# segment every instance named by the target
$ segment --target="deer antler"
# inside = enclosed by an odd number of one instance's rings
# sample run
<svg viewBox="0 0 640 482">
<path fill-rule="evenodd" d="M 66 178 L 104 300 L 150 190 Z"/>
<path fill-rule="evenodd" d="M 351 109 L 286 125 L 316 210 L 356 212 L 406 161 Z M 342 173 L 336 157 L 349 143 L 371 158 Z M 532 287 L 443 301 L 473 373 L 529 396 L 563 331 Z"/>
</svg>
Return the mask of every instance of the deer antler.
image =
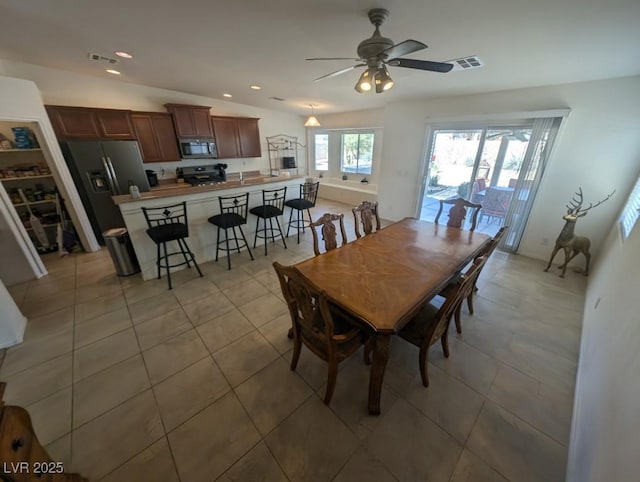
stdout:
<svg viewBox="0 0 640 482">
<path fill-rule="evenodd" d="M 571 202 L 566 206 L 570 214 L 575 214 L 580 211 L 580 208 L 583 202 L 583 196 L 581 187 L 579 187 L 579 190 L 574 194 L 579 197 L 578 198 L 577 200 L 573 195 Z"/>
<path fill-rule="evenodd" d="M 577 216 L 582 217 L 586 215 L 588 210 L 589 210 L 598 206 L 608 200 L 615 193 L 615 189 L 605 198 L 599 201 L 595 204 L 591 203 L 589 205 L 586 209 L 579 209 L 579 207 L 575 213 Z"/>
</svg>

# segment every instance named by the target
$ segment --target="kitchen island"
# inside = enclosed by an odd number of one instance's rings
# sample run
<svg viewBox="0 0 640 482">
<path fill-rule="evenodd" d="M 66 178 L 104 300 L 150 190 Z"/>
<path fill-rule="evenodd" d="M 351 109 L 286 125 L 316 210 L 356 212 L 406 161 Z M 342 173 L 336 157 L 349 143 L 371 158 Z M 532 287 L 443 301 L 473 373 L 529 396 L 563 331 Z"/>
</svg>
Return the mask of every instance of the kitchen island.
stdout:
<svg viewBox="0 0 640 482">
<path fill-rule="evenodd" d="M 143 279 L 148 280 L 157 278 L 156 255 L 156 246 L 146 233 L 148 228 L 141 207 L 157 207 L 176 204 L 186 201 L 189 230 L 188 244 L 199 264 L 215 259 L 216 227 L 207 221 L 209 217 L 220 213 L 218 197 L 249 193 L 249 208 L 262 204 L 262 190 L 287 186 L 287 199 L 297 198 L 299 194 L 299 185 L 305 180 L 304 176 L 288 176 L 282 175 L 277 177 L 263 176 L 240 179 L 204 186 L 193 186 L 175 183 L 167 185 L 161 185 L 141 194 L 140 199 L 133 199 L 128 195 L 114 196 L 113 200 L 120 209 L 140 266 Z M 247 224 L 242 227 L 248 240 L 252 246 L 255 229 L 255 217 L 249 214 Z M 181 266 L 175 269 L 182 269 L 187 266 Z M 219 255 L 225 256 L 222 250 Z"/>
</svg>

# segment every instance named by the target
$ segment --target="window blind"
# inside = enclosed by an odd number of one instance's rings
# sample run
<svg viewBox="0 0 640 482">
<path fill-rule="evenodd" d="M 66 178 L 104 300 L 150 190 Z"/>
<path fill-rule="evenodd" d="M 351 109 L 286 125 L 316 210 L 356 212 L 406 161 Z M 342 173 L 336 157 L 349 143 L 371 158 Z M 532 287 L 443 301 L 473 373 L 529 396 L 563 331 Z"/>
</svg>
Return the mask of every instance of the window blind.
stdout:
<svg viewBox="0 0 640 482">
<path fill-rule="evenodd" d="M 631 232 L 637 220 L 640 216 L 640 177 L 634 187 L 621 214 L 619 221 L 619 224 L 623 241 L 627 238 Z"/>
</svg>

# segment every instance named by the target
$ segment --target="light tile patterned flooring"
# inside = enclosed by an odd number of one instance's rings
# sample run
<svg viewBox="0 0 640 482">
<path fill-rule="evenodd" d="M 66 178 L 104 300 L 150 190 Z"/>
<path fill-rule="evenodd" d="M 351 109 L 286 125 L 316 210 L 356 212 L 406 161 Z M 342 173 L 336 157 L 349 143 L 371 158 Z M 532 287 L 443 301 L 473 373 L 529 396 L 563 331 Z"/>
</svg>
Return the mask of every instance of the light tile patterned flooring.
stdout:
<svg viewBox="0 0 640 482">
<path fill-rule="evenodd" d="M 107 252 L 46 258 L 50 274 L 45 278 L 9 289 L 29 320 L 24 343 L 6 350 L 0 370 L 0 379 L 8 383 L 5 401 L 28 408 L 38 436 L 54 459 L 96 481 L 277 481 L 282 480 L 391 481 L 564 481 L 586 277 L 569 271 L 565 279 L 542 271 L 543 262 L 496 252 L 482 273 L 473 317 L 464 312 L 462 336 L 451 330 L 450 359 L 444 359 L 439 345 L 433 345 L 430 356 L 430 388 L 421 386 L 416 347 L 394 338 L 382 396 L 382 414 L 376 418 L 366 414 L 368 371 L 359 354 L 342 364 L 331 407 L 322 404 L 327 366 L 304 348 L 297 372 L 290 372 L 291 343 L 286 336 L 290 321 L 271 262 L 293 263 L 312 255 L 310 232 L 304 234 L 299 246 L 291 236 L 288 251 L 279 243 L 269 246 L 268 258 L 257 248 L 254 262 L 245 253 L 232 255 L 232 270 L 227 272 L 225 260 L 201 264 L 205 277 L 199 279 L 192 269 L 174 274 L 175 288 L 168 292 L 165 279 L 143 282 L 139 277 L 117 278 Z M 313 213 L 345 212 L 350 236 L 354 233 L 349 206 L 321 201 Z"/>
</svg>

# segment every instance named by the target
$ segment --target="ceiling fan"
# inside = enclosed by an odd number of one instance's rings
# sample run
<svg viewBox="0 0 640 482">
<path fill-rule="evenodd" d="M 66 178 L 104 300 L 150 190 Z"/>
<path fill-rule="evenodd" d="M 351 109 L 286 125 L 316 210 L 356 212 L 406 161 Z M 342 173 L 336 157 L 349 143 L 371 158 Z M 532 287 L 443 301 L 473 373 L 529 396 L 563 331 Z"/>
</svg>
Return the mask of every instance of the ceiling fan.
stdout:
<svg viewBox="0 0 640 482">
<path fill-rule="evenodd" d="M 366 66 L 366 70 L 361 75 L 354 89 L 360 93 L 370 91 L 374 86 L 376 92 L 380 93 L 391 89 L 394 83 L 389 74 L 387 66 L 393 66 L 445 73 L 453 69 L 453 64 L 429 61 L 401 58 L 401 57 L 427 48 L 427 44 L 414 40 L 408 40 L 395 44 L 392 40 L 381 35 L 379 29 L 389 14 L 388 10 L 381 8 L 369 9 L 368 16 L 370 21 L 376 27 L 372 36 L 360 42 L 357 48 L 358 58 L 343 57 L 337 58 L 310 58 L 305 60 L 352 60 L 361 63 L 321 76 L 313 81 L 318 81 L 345 73 L 356 68 Z"/>
</svg>

